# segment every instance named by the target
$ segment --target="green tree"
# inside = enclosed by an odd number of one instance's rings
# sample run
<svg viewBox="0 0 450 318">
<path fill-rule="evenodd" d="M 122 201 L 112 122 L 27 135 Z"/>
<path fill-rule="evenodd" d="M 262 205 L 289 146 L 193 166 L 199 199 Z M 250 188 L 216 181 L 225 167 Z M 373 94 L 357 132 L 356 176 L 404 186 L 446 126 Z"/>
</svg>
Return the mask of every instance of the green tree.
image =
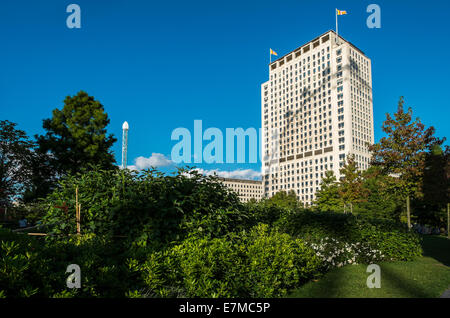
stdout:
<svg viewBox="0 0 450 318">
<path fill-rule="evenodd" d="M 116 140 L 111 134 L 107 135 L 106 128 L 110 121 L 107 114 L 104 110 L 103 105 L 85 92 L 81 91 L 77 95 L 65 97 L 63 109 L 53 109 L 53 118 L 43 120 L 43 128 L 47 131 L 45 135 L 37 136 L 39 146 L 41 153 L 51 153 L 51 165 L 59 175 L 63 175 L 73 174 L 92 165 L 98 166 L 104 169 L 114 169 L 115 160 L 110 148 Z"/>
<path fill-rule="evenodd" d="M 336 212 L 340 210 L 342 206 L 342 201 L 339 194 L 339 188 L 338 183 L 333 171 L 331 170 L 325 172 L 324 178 L 322 178 L 320 190 L 316 193 L 316 199 L 314 203 L 315 207 L 320 211 L 325 212 Z"/>
<path fill-rule="evenodd" d="M 30 176 L 29 165 L 28 165 L 34 144 L 28 137 L 25 132 L 16 128 L 17 124 L 3 119 L 0 123 L 0 204 L 4 205 L 8 205 L 10 201 L 16 199 L 20 196 L 28 181 Z"/>
<path fill-rule="evenodd" d="M 28 164 L 30 175 L 26 188 L 23 195 L 23 201 L 26 203 L 30 203 L 35 202 L 39 199 L 44 198 L 54 189 L 57 182 L 57 176 L 52 166 L 52 158 L 49 154 L 41 152 L 39 148 L 37 146 L 31 154 Z"/>
<path fill-rule="evenodd" d="M 286 208 L 290 210 L 293 210 L 298 208 L 302 205 L 297 198 L 297 196 L 293 190 L 288 191 L 290 192 L 282 191 L 278 192 L 273 196 L 267 200 L 267 203 L 270 207 L 270 205 L 274 205 L 282 208 Z"/>
<path fill-rule="evenodd" d="M 359 170 L 356 163 L 355 158 L 353 154 L 349 154 L 346 161 L 344 165 L 340 170 L 341 178 L 339 186 L 339 194 L 345 204 L 344 209 L 347 204 L 350 206 L 350 212 L 353 213 L 353 207 L 355 203 L 364 201 L 367 196 L 367 191 L 363 185 L 363 180 L 361 170 Z"/>
<path fill-rule="evenodd" d="M 444 226 L 446 217 L 446 207 L 449 200 L 449 182 L 448 178 L 449 156 L 448 146 L 445 153 L 439 145 L 434 145 L 426 155 L 424 172 L 420 190 L 422 195 L 414 206 L 417 210 L 417 216 L 421 224 L 428 224 L 436 226 Z"/>
<path fill-rule="evenodd" d="M 378 143 L 370 146 L 369 149 L 373 152 L 372 164 L 381 167 L 384 173 L 396 176 L 394 185 L 391 190 L 394 191 L 406 200 L 408 229 L 411 225 L 410 198 L 418 194 L 420 185 L 423 175 L 427 150 L 434 144 L 442 144 L 444 140 L 439 140 L 434 137 L 435 128 L 431 127 L 426 130 L 419 118 L 413 119 L 412 109 L 404 110 L 404 100 L 401 96 L 397 111 L 392 118 L 390 114 L 386 114 L 386 120 L 383 124 L 382 129 L 387 136 L 382 138 Z"/>
<path fill-rule="evenodd" d="M 375 166 L 371 166 L 370 168 L 362 173 L 363 182 L 363 186 L 367 193 L 366 199 L 359 203 L 356 209 L 356 213 L 370 217 L 382 219 L 387 219 L 395 221 L 399 221 L 401 212 L 401 202 L 397 197 L 397 196 L 390 191 L 390 186 L 392 183 L 394 178 L 390 176 L 382 174 L 379 167 Z"/>
</svg>

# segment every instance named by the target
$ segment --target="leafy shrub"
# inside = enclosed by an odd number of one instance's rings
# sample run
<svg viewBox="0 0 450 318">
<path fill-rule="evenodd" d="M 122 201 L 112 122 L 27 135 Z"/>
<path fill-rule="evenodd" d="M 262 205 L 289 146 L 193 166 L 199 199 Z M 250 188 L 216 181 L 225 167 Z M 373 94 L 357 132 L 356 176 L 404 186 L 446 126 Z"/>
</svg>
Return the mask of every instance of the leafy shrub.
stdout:
<svg viewBox="0 0 450 318">
<path fill-rule="evenodd" d="M 419 236 L 411 231 L 410 233 L 406 227 L 402 224 L 387 220 L 372 219 L 349 214 L 329 213 L 319 213 L 302 211 L 294 214 L 279 222 L 280 229 L 293 236 L 305 239 L 307 241 L 316 243 L 326 237 L 333 238 L 343 243 L 356 244 L 367 247 L 367 250 L 378 250 L 383 255 L 385 260 L 410 260 L 415 257 L 421 255 L 422 251 Z M 371 259 L 367 254 L 367 262 Z"/>
<path fill-rule="evenodd" d="M 46 213 L 44 221 L 50 235 L 44 239 L 20 235 L 0 228 L 0 297 L 177 297 L 277 297 L 326 271 L 331 267 L 354 263 L 369 263 L 382 260 L 408 260 L 421 254 L 419 237 L 398 223 L 342 214 L 309 212 L 291 204 L 285 205 L 275 200 L 241 204 L 236 194 L 229 190 L 215 178 L 181 170 L 169 177 L 151 169 L 140 174 L 128 171 L 104 171 L 94 170 L 62 179 L 59 187 L 44 202 Z M 78 264 L 82 272 L 82 289 L 66 290 L 66 269 L 69 264 Z M 75 190 L 77 186 L 81 205 L 81 235 L 75 235 Z"/>
<path fill-rule="evenodd" d="M 249 229 L 259 224 L 266 224 L 270 226 L 274 226 L 281 220 L 285 219 L 296 212 L 299 209 L 291 209 L 285 206 L 280 206 L 280 204 L 274 202 L 269 199 L 264 199 L 258 202 L 254 201 L 245 202 L 242 209 L 247 217 L 246 221 L 245 228 Z"/>
<path fill-rule="evenodd" d="M 112 236 L 116 235 L 127 236 L 132 243 L 142 246 L 149 244 L 165 244 L 175 241 L 182 241 L 190 232 L 201 231 L 206 235 L 218 237 L 232 231 L 233 227 L 242 223 L 240 210 L 241 206 L 238 197 L 214 177 L 201 175 L 195 171 L 188 171 L 181 169 L 174 175 L 168 176 L 154 170 L 148 170 L 138 174 L 129 170 L 115 171 L 93 170 L 64 178 L 59 187 L 46 199 L 48 211 L 43 223 L 55 225 L 51 234 L 69 234 L 75 232 L 76 226 L 74 214 L 75 208 L 75 193 L 77 186 L 81 208 L 81 229 L 83 233 Z"/>
<path fill-rule="evenodd" d="M 276 297 L 284 295 L 290 289 L 296 287 L 318 275 L 318 269 L 320 265 L 320 261 L 312 249 L 305 245 L 302 240 L 293 238 L 287 234 L 279 232 L 275 230 L 270 231 L 267 225 L 262 224 L 254 228 L 249 235 L 244 238 L 240 246 L 241 250 L 245 251 L 247 262 L 247 267 L 243 272 L 246 277 L 247 285 L 247 294 L 244 296 L 257 297 Z"/>
<path fill-rule="evenodd" d="M 28 297 L 37 293 L 38 289 L 29 283 L 34 278 L 30 274 L 30 269 L 32 258 L 36 257 L 32 253 L 23 250 L 22 246 L 18 243 L 13 241 L 2 241 L 0 244 L 0 285 L 3 290 L 1 291 L 5 295 L 14 295 L 24 297 Z"/>
<path fill-rule="evenodd" d="M 54 238 L 38 240 L 34 238 L 14 233 L 8 230 L 0 229 L 0 288 L 6 297 L 28 297 L 32 296 L 49 297 L 88 297 L 99 296 L 106 297 L 123 296 L 127 289 L 122 278 L 124 275 L 121 269 L 121 254 L 118 245 L 107 240 L 93 235 L 74 236 L 61 240 Z M 66 285 L 67 274 L 66 269 L 69 264 L 76 264 L 80 266 L 82 278 L 82 288 L 68 291 Z"/>
<path fill-rule="evenodd" d="M 250 233 L 239 236 L 233 235 L 227 238 L 218 238 L 210 239 L 194 237 L 187 239 L 183 243 L 163 252 L 157 252 L 152 254 L 145 263 L 139 266 L 134 260 L 129 260 L 129 264 L 134 263 L 135 271 L 142 271 L 146 288 L 140 290 L 138 294 L 145 295 L 166 297 L 170 296 L 199 297 L 274 297 L 284 295 L 289 289 L 293 288 L 317 275 L 320 261 L 313 250 L 309 248 L 299 239 L 292 239 L 289 235 L 273 231 L 269 231 L 267 225 L 261 225 L 254 228 Z"/>
</svg>

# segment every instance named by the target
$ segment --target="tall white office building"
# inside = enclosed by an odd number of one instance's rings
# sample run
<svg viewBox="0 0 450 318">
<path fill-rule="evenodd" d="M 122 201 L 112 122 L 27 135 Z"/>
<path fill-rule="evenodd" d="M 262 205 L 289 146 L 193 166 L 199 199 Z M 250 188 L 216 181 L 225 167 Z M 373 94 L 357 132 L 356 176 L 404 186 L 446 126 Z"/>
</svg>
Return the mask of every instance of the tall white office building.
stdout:
<svg viewBox="0 0 450 318">
<path fill-rule="evenodd" d="M 372 84 L 371 61 L 361 50 L 332 31 L 329 31 L 269 64 L 269 80 L 261 85 L 262 111 L 262 133 L 263 175 L 262 184 L 265 197 L 269 197 L 280 191 L 294 191 L 302 202 L 309 205 L 314 201 L 316 192 L 320 187 L 321 180 L 327 170 L 333 170 L 339 180 L 339 170 L 343 165 L 348 154 L 353 153 L 360 169 L 368 169 L 370 156 L 368 145 L 374 143 Z"/>
</svg>

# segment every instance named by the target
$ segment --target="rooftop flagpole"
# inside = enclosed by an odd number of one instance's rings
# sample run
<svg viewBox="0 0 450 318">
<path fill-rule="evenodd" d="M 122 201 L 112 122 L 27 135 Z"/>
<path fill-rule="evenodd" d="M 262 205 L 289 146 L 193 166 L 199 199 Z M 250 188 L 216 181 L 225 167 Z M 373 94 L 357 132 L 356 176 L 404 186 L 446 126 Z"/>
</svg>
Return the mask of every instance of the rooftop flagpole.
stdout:
<svg viewBox="0 0 450 318">
<path fill-rule="evenodd" d="M 335 11 L 336 23 L 336 36 L 337 34 L 336 40 L 337 45 L 338 43 L 339 34 L 338 29 L 338 10 L 336 7 Z"/>
</svg>

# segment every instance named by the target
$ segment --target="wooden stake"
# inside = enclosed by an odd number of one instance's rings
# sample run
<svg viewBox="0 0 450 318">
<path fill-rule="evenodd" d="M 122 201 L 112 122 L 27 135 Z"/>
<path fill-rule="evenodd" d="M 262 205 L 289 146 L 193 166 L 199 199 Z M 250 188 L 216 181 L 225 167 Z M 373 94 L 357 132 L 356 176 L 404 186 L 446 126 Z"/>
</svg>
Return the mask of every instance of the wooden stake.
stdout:
<svg viewBox="0 0 450 318">
<path fill-rule="evenodd" d="M 80 223 L 81 219 L 81 204 L 78 204 L 78 208 L 77 223 L 77 234 L 80 234 L 81 230 L 80 232 L 81 221 Z"/>
<path fill-rule="evenodd" d="M 410 232 L 411 226 L 411 221 L 410 204 L 410 196 L 408 195 L 406 199 L 407 213 L 407 219 L 408 229 Z"/>
<path fill-rule="evenodd" d="M 76 211 L 76 220 L 77 230 L 77 234 L 80 234 L 80 218 L 81 208 L 81 204 L 78 203 L 78 187 L 76 187 L 76 205 L 75 203 Z"/>
</svg>

